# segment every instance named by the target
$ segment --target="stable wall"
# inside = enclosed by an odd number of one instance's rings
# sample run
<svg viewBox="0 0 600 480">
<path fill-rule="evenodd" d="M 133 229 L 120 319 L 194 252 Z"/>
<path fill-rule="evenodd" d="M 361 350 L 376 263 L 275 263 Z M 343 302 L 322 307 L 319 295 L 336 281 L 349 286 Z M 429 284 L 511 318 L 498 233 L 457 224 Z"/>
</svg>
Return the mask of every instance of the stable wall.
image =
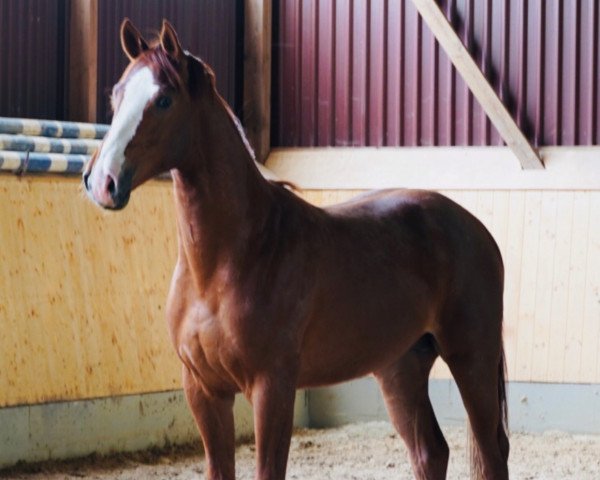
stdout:
<svg viewBox="0 0 600 480">
<path fill-rule="evenodd" d="M 78 178 L 0 175 L 0 280 L 0 411 L 1 451 L 11 456 L 0 463 L 84 454 L 95 450 L 132 449 L 197 438 L 180 391 L 180 367 L 170 343 L 164 317 L 164 304 L 176 253 L 176 235 L 170 182 L 151 181 L 133 194 L 129 207 L 118 214 L 101 211 L 84 198 Z M 547 170 L 536 175 L 520 171 L 514 158 L 488 161 L 493 149 L 477 152 L 476 165 L 464 149 L 419 153 L 436 161 L 437 166 L 405 160 L 406 151 L 368 151 L 371 168 L 363 166 L 360 148 L 350 155 L 344 150 L 273 152 L 267 165 L 281 177 L 299 183 L 304 198 L 320 206 L 345 200 L 368 188 L 397 186 L 426 187 L 440 190 L 476 214 L 493 233 L 502 251 L 506 267 L 505 316 L 505 341 L 509 380 L 518 388 L 544 383 L 561 389 L 530 391 L 539 399 L 526 413 L 531 419 L 523 428 L 556 424 L 542 421 L 539 411 L 558 416 L 543 405 L 551 398 L 569 398 L 567 410 L 600 411 L 600 275 L 600 230 L 597 219 L 600 206 L 598 151 L 587 152 L 583 159 L 568 153 L 570 165 L 547 159 Z M 310 421 L 325 425 L 323 410 L 350 420 L 369 417 L 370 402 L 359 402 L 367 417 L 354 416 L 342 403 L 331 402 L 318 414 L 319 400 L 340 398 L 335 388 L 310 393 L 310 410 L 302 393 L 297 399 L 297 425 Z M 450 412 L 459 399 L 451 390 L 447 368 L 440 361 L 433 370 L 432 394 L 435 404 Z M 238 436 L 252 433 L 249 409 L 240 406 Z M 63 443 L 79 429 L 82 440 L 90 430 L 98 434 L 82 448 L 83 442 Z M 371 381 L 367 398 L 380 398 Z M 128 424 L 107 418 L 137 419 Z M 66 429 L 63 434 L 55 434 L 60 424 Z M 524 403 L 525 393 L 513 401 Z M 343 397 L 355 395 L 351 389 Z"/>
<path fill-rule="evenodd" d="M 78 178 L 17 176 L 1 175 L 0 180 L 0 277 L 4 285 L 0 292 L 0 389 L 0 407 L 170 390 L 180 387 L 180 367 L 169 341 L 164 314 L 164 304 L 177 251 L 170 183 L 150 182 L 133 195 L 130 206 L 118 214 L 105 213 L 85 198 Z"/>
<path fill-rule="evenodd" d="M 176 238 L 170 182 L 150 182 L 134 193 L 128 208 L 116 214 L 103 212 L 83 198 L 78 179 L 51 177 L 19 177 L 0 175 L 0 240 L 0 276 L 4 284 L 0 292 L 0 353 L 0 407 L 16 405 L 172 390 L 179 388 L 180 366 L 169 342 L 164 317 L 164 304 L 176 253 Z M 502 250 L 506 271 L 505 308 L 505 342 L 509 378 L 513 381 L 575 383 L 600 383 L 600 229 L 597 218 L 600 207 L 600 190 L 583 189 L 445 189 L 440 190 L 474 213 L 490 229 Z M 312 203 L 324 205 L 352 198 L 360 189 L 306 190 L 301 194 Z M 434 369 L 434 378 L 449 378 L 446 368 L 440 363 Z"/>
</svg>

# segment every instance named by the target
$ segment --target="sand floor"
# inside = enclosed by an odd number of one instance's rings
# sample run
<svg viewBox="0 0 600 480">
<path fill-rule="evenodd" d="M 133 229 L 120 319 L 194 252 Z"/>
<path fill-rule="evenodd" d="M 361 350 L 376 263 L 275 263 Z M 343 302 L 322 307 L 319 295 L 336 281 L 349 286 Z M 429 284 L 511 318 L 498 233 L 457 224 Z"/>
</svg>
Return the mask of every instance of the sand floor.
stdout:
<svg viewBox="0 0 600 480">
<path fill-rule="evenodd" d="M 288 467 L 287 479 L 310 480 L 393 480 L 413 478 L 404 446 L 389 424 L 384 421 L 349 425 L 341 428 L 324 430 L 299 430 L 294 434 Z M 169 451 L 128 454 L 104 458 L 90 458 L 76 461 L 39 464 L 33 467 L 10 472 L 0 472 L 0 478 L 36 480 L 92 479 L 103 480 L 186 480 L 203 478 L 203 459 L 196 447 L 181 447 Z M 511 434 L 510 472 L 513 479 L 600 480 L 600 436 L 573 435 L 556 432 L 541 434 Z M 444 432 L 451 450 L 448 479 L 468 478 L 467 436 L 464 428 L 446 427 Z M 238 479 L 253 480 L 254 448 L 252 444 L 238 446 L 236 457 Z"/>
</svg>

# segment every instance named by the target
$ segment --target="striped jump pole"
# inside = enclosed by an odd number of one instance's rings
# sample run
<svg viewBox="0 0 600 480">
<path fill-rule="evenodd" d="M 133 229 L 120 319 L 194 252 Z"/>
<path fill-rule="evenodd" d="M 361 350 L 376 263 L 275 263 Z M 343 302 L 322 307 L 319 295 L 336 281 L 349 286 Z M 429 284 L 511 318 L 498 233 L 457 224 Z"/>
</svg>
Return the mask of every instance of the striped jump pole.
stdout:
<svg viewBox="0 0 600 480">
<path fill-rule="evenodd" d="M 79 138 L 102 139 L 108 130 L 109 126 L 102 124 L 98 124 L 71 122 L 63 122 L 59 121 L 0 117 L 0 134 L 20 134 L 34 136 L 61 138 Z"/>
<path fill-rule="evenodd" d="M 0 171 L 19 173 L 29 172 L 34 173 L 40 173 L 44 172 L 78 174 L 82 172 L 91 155 L 99 146 L 103 137 L 108 130 L 109 125 L 71 122 L 0 117 Z"/>
<path fill-rule="evenodd" d="M 65 173 L 78 174 L 82 172 L 85 165 L 90 158 L 88 155 L 27 152 L 0 151 L 0 170 L 16 173 L 22 172 L 37 173 Z"/>
<path fill-rule="evenodd" d="M 97 149 L 102 140 L 90 139 L 75 139 L 53 138 L 33 136 L 15 135 L 0 134 L 0 150 L 4 150 L 24 152 L 57 153 L 91 155 Z"/>
</svg>

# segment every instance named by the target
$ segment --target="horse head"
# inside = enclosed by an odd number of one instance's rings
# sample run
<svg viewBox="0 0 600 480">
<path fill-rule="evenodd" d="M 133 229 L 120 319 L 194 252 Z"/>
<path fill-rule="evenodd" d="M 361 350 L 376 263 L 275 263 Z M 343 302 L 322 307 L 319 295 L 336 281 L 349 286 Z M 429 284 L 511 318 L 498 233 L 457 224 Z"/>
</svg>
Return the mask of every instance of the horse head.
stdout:
<svg viewBox="0 0 600 480">
<path fill-rule="evenodd" d="M 104 208 L 116 210 L 126 207 L 132 190 L 154 176 L 177 167 L 178 162 L 187 150 L 194 136 L 190 134 L 191 115 L 195 104 L 204 97 L 216 95 L 214 75 L 207 65 L 183 50 L 173 27 L 165 20 L 157 40 L 150 45 L 129 20 L 125 19 L 122 24 L 120 33 L 121 45 L 130 62 L 117 84 L 112 89 L 111 102 L 114 114 L 110 128 L 101 145 L 92 157 L 83 175 L 83 183 L 88 196 L 96 203 Z"/>
</svg>

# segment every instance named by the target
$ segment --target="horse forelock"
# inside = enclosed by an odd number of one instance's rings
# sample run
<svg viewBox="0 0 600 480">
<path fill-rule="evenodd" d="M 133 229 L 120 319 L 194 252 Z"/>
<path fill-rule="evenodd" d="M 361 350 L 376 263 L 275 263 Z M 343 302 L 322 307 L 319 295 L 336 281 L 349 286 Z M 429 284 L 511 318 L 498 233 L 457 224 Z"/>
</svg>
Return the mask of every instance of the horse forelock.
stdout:
<svg viewBox="0 0 600 480">
<path fill-rule="evenodd" d="M 184 82 L 179 71 L 179 62 L 167 53 L 159 46 L 154 46 L 145 52 L 142 61 L 148 65 L 153 70 L 157 77 L 158 82 L 163 85 L 177 90 L 182 89 Z"/>
</svg>

